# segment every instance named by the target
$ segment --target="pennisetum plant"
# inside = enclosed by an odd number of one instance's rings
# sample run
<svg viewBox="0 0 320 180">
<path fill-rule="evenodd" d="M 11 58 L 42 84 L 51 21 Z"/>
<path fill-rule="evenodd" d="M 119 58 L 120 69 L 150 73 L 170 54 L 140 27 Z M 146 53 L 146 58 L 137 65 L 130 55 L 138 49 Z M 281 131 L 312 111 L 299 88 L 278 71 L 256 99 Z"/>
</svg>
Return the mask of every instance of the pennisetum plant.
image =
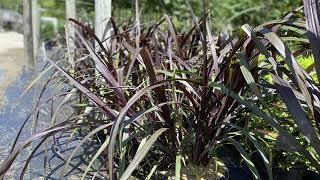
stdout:
<svg viewBox="0 0 320 180">
<path fill-rule="evenodd" d="M 316 169 L 320 170 L 318 158 L 302 147 L 292 134 L 282 127 L 278 121 L 269 113 L 270 105 L 263 98 L 269 95 L 260 89 L 273 88 L 277 90 L 302 134 L 307 138 L 314 149 L 319 152 L 318 133 L 313 124 L 303 115 L 304 109 L 301 104 L 308 108 L 318 123 L 319 99 L 319 90 L 310 76 L 295 63 L 294 56 L 299 53 L 291 53 L 288 47 L 282 42 L 283 29 L 306 31 L 303 19 L 296 17 L 296 11 L 279 20 L 270 22 L 253 29 L 246 25 L 237 33 L 228 38 L 221 36 L 213 36 L 210 31 L 210 24 L 206 16 L 187 32 L 183 33 L 177 32 L 169 16 L 165 15 L 159 23 L 147 27 L 141 26 L 139 36 L 135 36 L 134 29 L 128 25 L 116 26 L 113 21 L 113 34 L 110 38 L 110 47 L 98 39 L 90 28 L 73 19 L 68 19 L 75 27 L 78 40 L 78 59 L 74 63 L 74 68 L 69 68 L 67 62 L 65 69 L 49 59 L 47 60 L 59 71 L 55 73 L 63 76 L 73 88 L 62 95 L 68 98 L 71 93 L 78 92 L 78 104 L 82 104 L 73 117 L 59 123 L 55 122 L 46 130 L 33 136 L 25 142 L 16 147 L 1 165 L 0 170 L 1 178 L 6 173 L 21 150 L 37 139 L 41 139 L 39 146 L 49 138 L 62 131 L 72 131 L 87 128 L 88 132 L 66 160 L 65 165 L 60 174 L 63 178 L 67 173 L 67 167 L 71 162 L 76 152 L 93 138 L 101 139 L 98 149 L 89 161 L 81 174 L 82 178 L 104 176 L 109 179 L 125 179 L 182 178 L 211 179 L 218 178 L 226 174 L 225 166 L 216 155 L 216 150 L 226 144 L 233 144 L 238 151 L 254 179 L 261 179 L 259 171 L 252 162 L 250 153 L 240 140 L 246 139 L 263 160 L 269 179 L 273 179 L 271 163 L 255 134 L 247 130 L 245 120 L 240 117 L 244 114 L 252 114 L 263 119 L 272 126 L 279 135 L 277 142 L 290 146 L 291 150 L 298 151 L 310 160 Z M 261 83 L 261 78 L 266 72 L 271 74 L 274 83 L 268 86 Z M 103 167 L 95 169 L 96 173 L 92 173 L 92 165 L 101 156 L 103 160 Z M 268 61 L 259 61 L 259 55 L 264 55 Z M 277 61 L 277 55 L 283 56 L 283 61 Z M 271 66 L 261 66 L 268 62 Z M 31 155 L 37 151 L 38 145 Z M 28 166 L 29 159 L 24 166 Z M 98 46 L 94 47 L 95 42 Z"/>
</svg>

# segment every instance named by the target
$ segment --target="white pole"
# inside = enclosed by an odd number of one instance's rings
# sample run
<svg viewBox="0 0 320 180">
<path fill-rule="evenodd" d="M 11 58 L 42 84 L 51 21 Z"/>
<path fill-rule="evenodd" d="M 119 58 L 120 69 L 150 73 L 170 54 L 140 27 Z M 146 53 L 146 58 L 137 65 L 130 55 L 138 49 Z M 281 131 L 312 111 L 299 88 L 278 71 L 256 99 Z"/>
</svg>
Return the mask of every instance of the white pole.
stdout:
<svg viewBox="0 0 320 180">
<path fill-rule="evenodd" d="M 32 20 L 32 4 L 31 0 L 23 0 L 23 21 L 24 39 L 24 56 L 29 65 L 32 66 L 34 65 L 33 46 Z"/>
<path fill-rule="evenodd" d="M 97 36 L 100 40 L 105 40 L 105 39 L 110 37 L 112 29 L 111 28 L 111 22 L 110 20 L 112 12 L 112 0 L 95 0 L 95 32 Z M 108 40 L 103 44 L 107 45 L 107 48 L 110 44 L 110 41 Z"/>
<path fill-rule="evenodd" d="M 33 55 L 35 59 L 34 59 L 35 61 L 38 54 L 38 52 L 40 37 L 40 11 L 38 5 L 38 0 L 32 0 L 32 25 L 33 43 Z"/>
<path fill-rule="evenodd" d="M 112 0 L 95 0 L 95 33 L 98 38 L 102 41 L 111 36 L 111 22 L 110 20 L 112 12 Z M 104 46 L 108 49 L 111 43 L 110 44 L 110 39 L 109 39 L 104 42 Z M 96 65 L 97 71 L 95 71 L 95 72 L 98 78 L 99 73 L 98 72 L 98 68 Z M 105 175 L 108 175 L 106 174 L 102 173 Z"/>
<path fill-rule="evenodd" d="M 66 9 L 66 15 L 67 25 L 68 23 L 68 19 L 70 18 L 77 19 L 76 16 L 77 16 L 76 11 L 76 3 L 75 1 L 77 0 L 67 0 L 65 1 L 66 5 L 65 3 Z M 69 36 L 72 40 L 71 39 L 70 46 L 72 41 L 73 43 L 73 41 L 75 37 L 75 32 L 74 28 L 70 27 L 72 26 L 66 26 L 69 28 L 67 28 Z"/>
<path fill-rule="evenodd" d="M 76 11 L 76 0 L 67 0 L 65 1 L 66 13 L 66 23 L 65 25 L 66 41 L 69 54 L 69 58 L 68 59 L 72 66 L 73 68 L 74 66 L 74 60 L 73 56 L 75 49 L 75 31 L 74 27 L 70 24 L 69 23 L 68 19 L 70 18 L 77 19 L 76 16 L 77 16 Z"/>
<path fill-rule="evenodd" d="M 139 1 L 137 0 L 135 0 L 135 22 L 136 30 L 135 28 L 136 32 L 136 45 L 137 49 L 139 47 L 140 37 L 140 21 L 139 14 L 140 16 L 139 11 Z"/>
</svg>

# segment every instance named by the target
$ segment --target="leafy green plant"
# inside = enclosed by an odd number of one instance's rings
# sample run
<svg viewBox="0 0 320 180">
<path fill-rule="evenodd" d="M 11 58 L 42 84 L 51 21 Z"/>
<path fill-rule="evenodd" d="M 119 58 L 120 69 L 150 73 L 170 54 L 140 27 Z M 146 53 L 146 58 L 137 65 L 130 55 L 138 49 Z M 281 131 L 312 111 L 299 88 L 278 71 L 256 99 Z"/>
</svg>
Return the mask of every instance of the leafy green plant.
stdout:
<svg viewBox="0 0 320 180">
<path fill-rule="evenodd" d="M 258 51 L 258 54 L 262 54 L 266 59 L 261 65 L 261 74 L 260 78 L 262 79 L 260 86 L 264 91 L 264 96 L 271 97 L 268 102 L 280 107 L 282 113 L 286 113 L 286 117 L 279 118 L 280 114 L 274 115 L 271 108 L 264 107 L 264 111 L 259 110 L 258 104 L 248 104 L 248 102 L 244 102 L 242 97 L 230 92 L 223 87 L 220 87 L 223 92 L 227 93 L 252 110 L 254 114 L 260 117 L 271 125 L 271 129 L 276 130 L 276 132 L 271 132 L 278 134 L 275 148 L 296 153 L 308 159 L 306 163 L 314 168 L 319 172 L 319 116 L 319 91 L 317 78 L 308 74 L 314 72 L 317 74 L 317 55 L 318 51 L 314 52 L 315 47 L 319 47 L 316 43 L 318 39 L 314 29 L 320 25 L 307 18 L 318 16 L 317 7 L 317 3 L 309 3 L 304 10 L 307 15 L 306 19 L 301 18 L 301 9 L 292 14 L 288 14 L 285 19 L 265 24 L 252 30 L 248 25 L 241 27 L 250 37 Z M 306 69 L 300 66 L 296 60 L 300 56 L 306 52 L 314 54 L 315 60 L 310 63 Z M 289 40 L 302 45 L 295 52 L 291 52 L 290 48 L 283 42 Z M 293 33 L 299 33 L 299 39 L 287 36 Z M 267 81 L 263 80 L 265 76 L 272 77 Z M 311 49 L 306 45 L 310 41 L 315 43 L 310 43 Z M 264 135 L 272 134 L 270 132 L 264 131 Z M 307 20 L 307 26 L 304 25 Z"/>
</svg>

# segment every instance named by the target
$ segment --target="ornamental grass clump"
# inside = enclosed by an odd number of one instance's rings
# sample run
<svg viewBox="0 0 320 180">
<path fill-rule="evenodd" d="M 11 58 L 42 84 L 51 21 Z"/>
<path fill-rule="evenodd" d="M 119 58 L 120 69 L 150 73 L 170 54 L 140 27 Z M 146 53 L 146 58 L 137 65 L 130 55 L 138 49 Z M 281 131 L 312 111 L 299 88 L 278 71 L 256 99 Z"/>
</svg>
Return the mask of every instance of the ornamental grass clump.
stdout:
<svg viewBox="0 0 320 180">
<path fill-rule="evenodd" d="M 21 150 L 37 139 L 41 139 L 39 146 L 49 138 L 62 131 L 76 132 L 86 129 L 86 133 L 66 161 L 60 173 L 61 178 L 68 174 L 67 168 L 76 153 L 89 141 L 98 139 L 99 148 L 89 160 L 81 173 L 82 178 L 104 176 L 109 179 L 122 179 L 183 178 L 210 179 L 219 178 L 227 174 L 226 164 L 217 155 L 217 150 L 231 143 L 240 154 L 253 179 L 261 179 L 260 172 L 252 161 L 252 154 L 257 153 L 264 164 L 268 179 L 273 179 L 271 162 L 261 145 L 261 138 L 248 131 L 248 123 L 243 115 L 256 115 L 269 124 L 278 135 L 275 140 L 290 150 L 300 152 L 319 170 L 319 161 L 307 150 L 303 148 L 295 136 L 282 127 L 270 111 L 271 106 L 265 99 L 270 88 L 276 88 L 299 128 L 314 148 L 318 152 L 318 139 L 316 129 L 307 119 L 295 119 L 303 109 L 297 107 L 304 101 L 316 118 L 318 112 L 315 95 L 318 91 L 309 75 L 296 65 L 292 54 L 283 42 L 284 30 L 293 28 L 305 30 L 301 18 L 293 11 L 282 19 L 266 23 L 254 29 L 247 25 L 243 26 L 241 30 L 230 37 L 212 35 L 208 16 L 202 19 L 186 33 L 178 33 L 169 16 L 165 15 L 159 23 L 149 26 L 116 26 L 112 20 L 113 34 L 107 41 L 98 39 L 93 30 L 73 19 L 68 19 L 75 28 L 77 50 L 64 65 L 48 60 L 73 88 L 66 89 L 63 97 L 76 96 L 78 100 L 75 116 L 59 123 L 54 122 L 51 127 L 39 134 L 33 136 L 27 141 L 16 147 L 1 165 L 0 174 L 5 174 Z M 262 84 L 261 77 L 271 73 L 273 85 Z M 96 169 L 92 165 L 99 158 L 103 158 L 103 167 Z M 287 92 L 288 83 L 295 83 L 299 87 Z M 275 60 L 276 55 L 283 55 L 285 62 Z M 266 56 L 266 61 L 258 60 L 260 55 Z M 288 64 L 288 71 L 284 68 L 283 63 Z M 24 164 L 27 168 L 29 161 Z M 296 102 L 293 97 L 298 97 Z"/>
</svg>

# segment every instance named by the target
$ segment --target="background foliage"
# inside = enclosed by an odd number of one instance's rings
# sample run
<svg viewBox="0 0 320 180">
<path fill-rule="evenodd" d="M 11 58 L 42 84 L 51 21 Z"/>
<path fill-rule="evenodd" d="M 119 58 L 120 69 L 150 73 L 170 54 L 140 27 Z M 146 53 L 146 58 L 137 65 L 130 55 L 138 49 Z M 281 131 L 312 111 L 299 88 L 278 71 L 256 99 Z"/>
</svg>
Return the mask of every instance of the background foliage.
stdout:
<svg viewBox="0 0 320 180">
<path fill-rule="evenodd" d="M 228 32 L 228 33 L 246 23 L 253 26 L 259 25 L 260 23 L 279 18 L 289 11 L 301 6 L 303 1 L 299 0 L 283 0 L 279 1 L 275 0 L 139 0 L 140 16 L 141 22 L 158 21 L 162 16 L 165 13 L 171 16 L 176 28 L 180 30 L 186 30 L 192 27 L 193 21 L 192 16 L 190 13 L 190 7 L 186 4 L 189 3 L 197 17 L 202 17 L 205 13 L 210 12 L 211 23 L 215 25 L 212 27 L 214 32 Z M 41 6 L 43 16 L 49 16 L 56 17 L 60 20 L 59 25 L 59 32 L 63 34 L 63 25 L 65 21 L 65 9 L 63 0 L 38 0 L 38 2 Z M 127 22 L 130 18 L 134 21 L 135 14 L 134 7 L 135 0 L 113 0 L 113 16 L 116 22 Z M 94 0 L 77 0 L 77 9 L 80 21 L 93 24 Z M 0 8 L 4 8 L 14 10 L 21 12 L 21 1 L 17 0 L 0 0 Z M 206 11 L 203 10 L 205 7 Z"/>
</svg>

